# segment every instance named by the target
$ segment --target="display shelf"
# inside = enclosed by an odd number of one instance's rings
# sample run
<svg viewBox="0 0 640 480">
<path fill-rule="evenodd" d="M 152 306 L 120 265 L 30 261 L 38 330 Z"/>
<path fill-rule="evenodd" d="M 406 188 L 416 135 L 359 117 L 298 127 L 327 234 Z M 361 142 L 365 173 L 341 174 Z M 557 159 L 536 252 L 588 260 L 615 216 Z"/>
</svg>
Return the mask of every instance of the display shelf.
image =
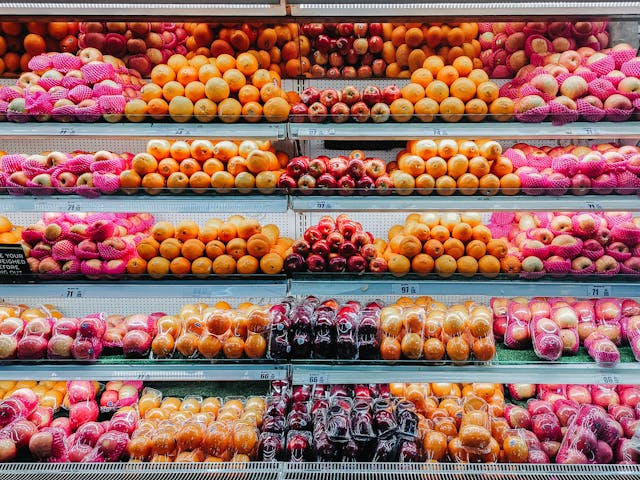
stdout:
<svg viewBox="0 0 640 480">
<path fill-rule="evenodd" d="M 555 211 L 559 210 L 586 211 L 640 211 L 640 199 L 636 196 L 596 195 L 576 196 L 569 195 L 559 196 L 529 196 L 525 195 L 511 196 L 498 195 L 494 196 L 471 195 L 441 196 L 435 193 L 428 195 L 414 194 L 410 196 L 395 195 L 389 196 L 370 195 L 366 196 L 292 196 L 290 202 L 292 210 L 303 212 L 321 212 L 408 211 L 433 211 L 444 212 L 477 211 L 481 212 L 494 211 Z"/>
<path fill-rule="evenodd" d="M 239 17 L 244 16 L 284 16 L 286 12 L 284 0 L 188 0 L 185 4 L 174 0 L 157 0 L 147 3 L 143 1 L 127 0 L 112 3 L 102 0 L 89 0 L 75 1 L 55 0 L 51 2 L 30 1 L 8 2 L 0 2 L 0 15 L 5 16 L 17 15 L 35 17 L 66 17 L 70 16 L 91 17 L 129 17 L 142 15 L 156 17 L 196 16 L 200 17 L 225 16 Z"/>
<path fill-rule="evenodd" d="M 561 126 L 555 126 L 550 123 L 500 123 L 492 122 L 470 123 L 353 123 L 334 124 L 289 123 L 290 137 L 297 140 L 323 139 L 328 140 L 353 140 L 357 139 L 368 140 L 410 140 L 423 137 L 446 138 L 467 138 L 478 139 L 483 138 L 519 140 L 525 138 L 529 140 L 538 139 L 595 139 L 600 138 L 631 139 L 640 137 L 640 122 L 629 121 L 620 123 L 610 122 L 600 122 L 596 123 L 580 122 L 572 123 Z"/>
<path fill-rule="evenodd" d="M 337 274 L 316 274 L 319 278 L 312 278 L 312 274 L 295 274 L 290 282 L 289 295 L 307 295 L 311 293 L 318 296 L 400 295 L 434 295 L 495 296 L 511 297 L 520 296 L 528 297 L 543 296 L 556 297 L 560 296 L 593 298 L 606 297 L 639 297 L 638 282 L 631 279 L 627 281 L 594 278 L 589 280 L 569 279 L 555 280 L 551 279 L 531 281 L 512 279 L 488 279 L 480 276 L 472 278 L 457 277 L 446 279 L 437 278 L 434 273 L 429 280 L 412 273 L 400 278 L 394 278 L 390 275 L 370 274 L 359 275 Z"/>
<path fill-rule="evenodd" d="M 545 480 L 551 478 L 569 478 L 579 480 L 636 480 L 640 474 L 640 465 L 566 465 L 544 464 L 457 464 L 435 463 L 301 463 L 253 462 L 240 464 L 232 463 L 61 463 L 9 463 L 0 465 L 0 476 L 5 480 L 22 480 L 26 478 L 44 478 L 48 480 L 73 480 L 90 477 L 99 480 L 129 478 L 140 480 L 199 480 L 203 478 L 219 480 L 233 478 L 248 480 L 367 480 L 373 478 L 384 478 L 390 480 L 468 480 L 480 478 L 490 478 L 498 480 Z"/>
<path fill-rule="evenodd" d="M 0 363 L 3 380 L 94 380 L 101 381 L 124 380 L 162 381 L 267 381 L 288 379 L 289 366 L 285 364 L 234 362 L 229 361 L 212 363 L 208 361 L 162 361 L 136 360 L 129 359 L 115 364 L 106 360 L 99 360 L 95 363 L 75 362 L 56 362 L 24 364 Z"/>
<path fill-rule="evenodd" d="M 199 280 L 132 281 L 87 283 L 57 282 L 18 284 L 4 284 L 0 290 L 0 302 L 5 298 L 21 297 L 84 298 L 197 298 L 268 297 L 282 297 L 286 295 L 287 289 L 287 282 L 283 277 L 270 275 L 268 279 L 232 280 L 221 279 Z"/>
<path fill-rule="evenodd" d="M 256 124 L 242 123 L 231 124 L 217 123 L 202 124 L 188 123 L 53 123 L 15 123 L 5 122 L 0 130 L 0 138 L 10 139 L 16 138 L 68 137 L 79 138 L 96 138 L 105 139 L 117 137 L 140 138 L 156 138 L 160 137 L 171 138 L 177 137 L 184 138 L 218 138 L 241 139 L 250 138 L 257 139 L 282 140 L 286 138 L 287 124 L 283 123 L 279 124 L 260 123 Z"/>
<path fill-rule="evenodd" d="M 32 196 L 6 196 L 2 195 L 0 201 L 4 212 L 104 212 L 133 212 L 142 211 L 152 213 L 228 213 L 241 212 L 264 213 L 282 213 L 287 211 L 288 199 L 285 195 L 253 195 L 249 196 L 237 195 L 164 196 L 151 196 L 147 195 L 133 196 L 106 195 L 96 198 L 86 198 L 76 195 Z"/>
<path fill-rule="evenodd" d="M 375 378 L 376 382 L 386 383 L 401 382 L 407 383 L 424 382 L 464 382 L 519 383 L 525 380 L 530 383 L 547 383 L 551 377 L 555 383 L 576 384 L 632 384 L 638 381 L 638 363 L 621 364 L 612 368 L 599 367 L 592 363 L 540 363 L 469 365 L 460 366 L 450 365 L 440 366 L 417 362 L 405 361 L 383 364 L 379 362 L 360 362 L 351 364 L 323 362 L 295 362 L 292 366 L 292 384 L 351 384 L 362 383 L 364 379 Z"/>
<path fill-rule="evenodd" d="M 631 17 L 640 15 L 640 3 L 633 1 L 597 1 L 593 2 L 581 1 L 557 1 L 549 0 L 533 1 L 521 0 L 502 2 L 488 0 L 443 2 L 439 1 L 413 2 L 398 0 L 369 0 L 365 4 L 351 1 L 343 2 L 339 0 L 286 0 L 293 16 L 344 17 L 375 17 L 422 16 L 427 8 L 431 17 L 452 16 L 458 17 L 507 16 L 588 16 Z"/>
</svg>

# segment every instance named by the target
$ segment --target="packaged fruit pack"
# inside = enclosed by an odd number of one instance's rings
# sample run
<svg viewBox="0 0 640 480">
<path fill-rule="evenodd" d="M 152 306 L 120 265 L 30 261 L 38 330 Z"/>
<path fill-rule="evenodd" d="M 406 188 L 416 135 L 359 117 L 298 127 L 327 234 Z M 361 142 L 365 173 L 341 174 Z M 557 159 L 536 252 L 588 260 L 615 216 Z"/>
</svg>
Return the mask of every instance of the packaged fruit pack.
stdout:
<svg viewBox="0 0 640 480">
<path fill-rule="evenodd" d="M 158 319 L 156 336 L 151 343 L 152 358 L 218 358 L 237 359 L 245 357 L 250 358 L 265 358 L 267 349 L 267 338 L 270 322 L 269 307 L 250 304 L 244 304 L 233 310 L 226 304 L 220 303 L 214 306 L 208 306 L 204 304 L 184 305 L 177 316 L 164 316 Z"/>
</svg>

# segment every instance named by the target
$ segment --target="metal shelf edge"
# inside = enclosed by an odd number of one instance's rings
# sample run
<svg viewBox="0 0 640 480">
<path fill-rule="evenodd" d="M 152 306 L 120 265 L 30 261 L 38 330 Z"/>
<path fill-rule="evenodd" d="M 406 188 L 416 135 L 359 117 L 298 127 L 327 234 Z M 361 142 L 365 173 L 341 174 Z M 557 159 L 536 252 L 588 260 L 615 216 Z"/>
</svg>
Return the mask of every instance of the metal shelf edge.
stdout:
<svg viewBox="0 0 640 480">
<path fill-rule="evenodd" d="M 319 364 L 308 365 L 292 364 L 292 383 L 297 385 L 314 383 L 327 384 L 349 384 L 362 383 L 362 378 L 374 378 L 379 382 L 401 382 L 405 383 L 422 382 L 484 382 L 517 383 L 523 380 L 533 383 L 545 383 L 551 377 L 560 383 L 577 384 L 591 384 L 632 383 L 637 382 L 638 368 L 637 364 L 625 364 L 610 368 L 601 368 L 593 364 L 586 363 L 564 364 L 531 364 L 515 365 L 511 364 L 478 366 L 473 365 L 461 366 L 401 365 L 401 363 L 393 365 L 341 365 Z"/>
</svg>

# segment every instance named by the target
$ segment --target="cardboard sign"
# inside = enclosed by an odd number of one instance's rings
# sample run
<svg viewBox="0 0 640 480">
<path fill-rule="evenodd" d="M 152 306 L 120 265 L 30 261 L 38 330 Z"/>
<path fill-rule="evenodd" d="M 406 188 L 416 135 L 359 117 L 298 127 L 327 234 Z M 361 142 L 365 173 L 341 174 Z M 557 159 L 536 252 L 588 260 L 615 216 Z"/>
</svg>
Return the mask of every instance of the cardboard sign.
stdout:
<svg viewBox="0 0 640 480">
<path fill-rule="evenodd" d="M 11 244 L 0 244 L 0 281 L 18 281 L 23 276 L 29 273 L 30 270 L 22 247 L 21 245 Z"/>
</svg>

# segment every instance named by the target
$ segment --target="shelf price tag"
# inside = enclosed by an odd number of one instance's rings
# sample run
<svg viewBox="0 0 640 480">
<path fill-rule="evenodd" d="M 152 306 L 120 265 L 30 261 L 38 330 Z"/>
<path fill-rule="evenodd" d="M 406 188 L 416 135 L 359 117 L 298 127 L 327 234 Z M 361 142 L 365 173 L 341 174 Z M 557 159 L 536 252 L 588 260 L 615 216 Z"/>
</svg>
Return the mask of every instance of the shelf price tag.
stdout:
<svg viewBox="0 0 640 480">
<path fill-rule="evenodd" d="M 591 201 L 587 201 L 585 204 L 585 208 L 588 210 L 602 210 L 603 208 L 602 204 L 599 202 Z"/>
<path fill-rule="evenodd" d="M 587 297 L 610 297 L 613 295 L 612 290 L 612 286 L 608 285 L 587 285 Z"/>
<path fill-rule="evenodd" d="M 324 374 L 314 373 L 312 373 L 308 375 L 308 381 L 304 383 L 311 384 L 325 384 L 329 383 L 327 376 Z"/>
<path fill-rule="evenodd" d="M 181 127 L 175 128 L 174 135 L 179 136 L 188 136 L 192 134 L 191 130 Z"/>
<path fill-rule="evenodd" d="M 82 298 L 86 295 L 82 288 L 78 287 L 67 287 L 67 288 L 63 290 L 62 294 L 60 296 L 63 298 Z"/>
<path fill-rule="evenodd" d="M 68 136 L 75 135 L 78 133 L 77 132 L 74 127 L 67 126 L 63 126 L 58 130 L 58 134 L 62 136 Z"/>
<path fill-rule="evenodd" d="M 439 128 L 433 128 L 432 131 L 432 136 L 436 137 L 440 137 L 447 136 L 449 135 L 447 130 Z"/>
<path fill-rule="evenodd" d="M 319 210 L 329 210 L 333 209 L 333 204 L 325 200 L 319 200 L 314 203 L 314 209 Z"/>
<path fill-rule="evenodd" d="M 259 371 L 257 377 L 258 380 L 265 381 L 271 381 L 276 380 L 276 375 L 275 371 L 269 370 L 265 371 Z"/>
<path fill-rule="evenodd" d="M 212 295 L 212 289 L 209 287 L 194 287 L 192 291 L 192 296 L 195 297 L 211 297 Z"/>
<path fill-rule="evenodd" d="M 402 283 L 398 284 L 393 284 L 391 290 L 392 290 L 392 294 L 397 295 L 418 295 L 420 290 L 418 285 L 409 283 Z"/>
<path fill-rule="evenodd" d="M 67 201 L 64 208 L 64 211 L 69 212 L 78 212 L 82 211 L 82 206 L 80 202 L 74 201 Z"/>
<path fill-rule="evenodd" d="M 618 376 L 612 375 L 603 375 L 596 378 L 596 383 L 600 384 L 609 385 L 619 385 L 620 383 L 620 379 Z"/>
</svg>

